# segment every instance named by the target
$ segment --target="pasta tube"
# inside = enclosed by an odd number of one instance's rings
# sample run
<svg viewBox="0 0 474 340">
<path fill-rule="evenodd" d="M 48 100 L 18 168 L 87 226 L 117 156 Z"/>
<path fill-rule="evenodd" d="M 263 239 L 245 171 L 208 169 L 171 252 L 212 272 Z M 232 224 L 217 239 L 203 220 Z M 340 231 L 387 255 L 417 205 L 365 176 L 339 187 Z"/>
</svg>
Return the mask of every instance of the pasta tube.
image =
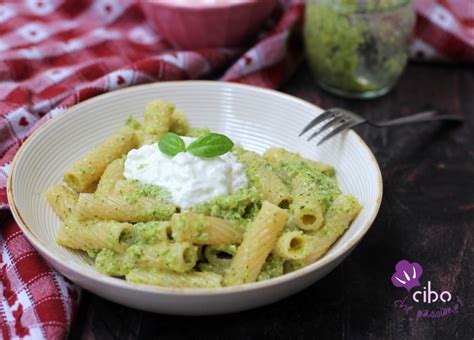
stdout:
<svg viewBox="0 0 474 340">
<path fill-rule="evenodd" d="M 261 197 L 256 188 L 252 186 L 252 187 L 238 190 L 234 193 L 226 196 L 218 196 L 204 203 L 191 207 L 192 212 L 215 217 L 227 220 L 231 220 L 243 230 L 246 229 L 242 226 L 248 225 L 254 218 L 260 208 Z"/>
<path fill-rule="evenodd" d="M 218 264 L 214 264 L 206 262 L 200 262 L 199 264 L 198 262 L 196 269 L 200 272 L 208 272 L 215 273 L 221 275 L 225 275 L 226 271 L 227 270 L 229 266 L 226 266 Z"/>
<path fill-rule="evenodd" d="M 317 172 L 304 171 L 294 177 L 292 184 L 294 201 L 291 208 L 294 214 L 296 224 L 302 229 L 307 230 L 316 230 L 322 226 L 324 222 L 324 214 L 331 203 L 340 193 L 337 183 L 334 177 L 326 176 Z"/>
<path fill-rule="evenodd" d="M 110 249 L 105 248 L 100 251 L 96 257 L 95 262 L 96 269 L 101 273 L 111 276 L 125 276 L 132 270 L 134 266 L 133 259 L 126 253 L 118 253 Z"/>
<path fill-rule="evenodd" d="M 62 224 L 57 234 L 57 243 L 62 246 L 85 251 L 92 254 L 104 248 L 109 248 L 114 250 L 119 253 L 124 251 L 126 246 L 122 240 L 132 233 L 132 225 L 128 223 L 122 223 L 114 221 L 102 221 L 98 220 L 78 221 L 73 215 Z"/>
<path fill-rule="evenodd" d="M 189 212 L 174 214 L 171 219 L 172 231 L 172 237 L 178 241 L 186 241 L 198 244 L 216 245 L 233 244 L 239 244 L 242 240 L 242 233 L 239 228 L 224 220 L 217 218 Z"/>
<path fill-rule="evenodd" d="M 110 163 L 105 170 L 100 179 L 95 193 L 109 193 L 113 191 L 117 182 L 117 181 L 125 179 L 123 175 L 124 169 L 124 159 L 120 158 Z"/>
<path fill-rule="evenodd" d="M 144 197 L 148 198 L 152 198 L 160 200 L 168 198 L 169 193 L 165 191 L 160 187 L 155 185 L 151 185 L 143 184 L 135 180 L 120 180 L 115 183 L 114 193 L 115 193 L 125 198 L 128 202 L 132 204 L 136 202 L 140 199 Z"/>
<path fill-rule="evenodd" d="M 67 219 L 72 213 L 77 203 L 77 194 L 73 192 L 68 188 L 64 185 L 56 185 L 47 189 L 46 197 L 48 202 L 51 206 L 57 215 L 63 220 Z"/>
<path fill-rule="evenodd" d="M 209 246 L 205 248 L 204 254 L 205 258 L 208 262 L 212 264 L 226 267 L 230 266 L 230 264 L 237 251 L 237 247 L 234 245 L 229 245 L 225 246 L 221 245 L 219 246 Z"/>
<path fill-rule="evenodd" d="M 174 111 L 171 116 L 170 119 L 171 117 L 170 131 L 171 131 L 179 135 L 184 135 L 188 134 L 189 130 L 189 124 L 185 116 L 182 112 L 176 111 Z"/>
<path fill-rule="evenodd" d="M 270 165 L 257 154 L 253 152 L 244 152 L 239 159 L 246 166 L 246 170 L 250 180 L 254 183 L 258 190 L 262 195 L 263 199 L 268 201 L 273 204 L 282 208 L 288 208 L 292 200 L 290 193 L 287 187 L 272 170 Z"/>
<path fill-rule="evenodd" d="M 142 129 L 142 125 L 136 118 L 131 115 L 126 119 L 125 126 L 129 127 L 134 130 L 138 131 Z"/>
<path fill-rule="evenodd" d="M 255 281 L 263 266 L 267 257 L 271 251 L 288 218 L 288 213 L 284 210 L 266 201 L 262 204 L 262 208 L 244 235 L 242 243 L 238 249 L 229 269 L 224 277 L 224 284 L 228 286 L 241 284 Z"/>
<path fill-rule="evenodd" d="M 133 260 L 136 266 L 142 268 L 148 268 L 165 269 L 180 272 L 185 272 L 191 270 L 196 264 L 198 256 L 197 252 L 198 248 L 190 243 L 186 242 L 178 242 L 174 243 L 166 242 L 161 242 L 156 244 L 150 245 L 135 244 L 127 249 L 127 253 Z"/>
<path fill-rule="evenodd" d="M 332 244 L 342 235 L 362 209 L 362 207 L 354 196 L 343 194 L 336 198 L 336 199 L 329 208 L 326 215 L 326 223 L 322 228 L 312 234 L 311 251 L 308 256 L 301 260 L 293 262 L 296 267 L 302 267 L 314 262 L 326 253 Z"/>
<path fill-rule="evenodd" d="M 281 257 L 270 254 L 267 258 L 260 272 L 257 277 L 257 281 L 261 281 L 269 279 L 283 275 L 284 271 L 284 269 L 285 259 L 281 258 Z"/>
<path fill-rule="evenodd" d="M 171 115 L 173 114 L 175 107 L 174 105 L 162 100 L 158 100 L 149 102 L 146 106 L 144 116 L 144 123 L 142 127 L 142 135 L 139 136 L 141 145 L 155 142 L 159 141 L 162 136 L 169 131 L 171 124 Z"/>
<path fill-rule="evenodd" d="M 133 227 L 133 242 L 143 244 L 153 244 L 164 241 L 167 241 L 171 239 L 171 225 L 169 221 L 152 221 L 148 222 L 137 223 Z"/>
<path fill-rule="evenodd" d="M 303 175 L 298 175 L 293 181 L 293 193 L 294 201 L 291 207 L 294 215 L 294 220 L 299 227 L 304 230 L 315 230 L 321 227 L 324 221 L 324 212 L 316 197 L 317 187 Z"/>
<path fill-rule="evenodd" d="M 204 256 L 208 263 L 200 263 L 198 268 L 202 271 L 208 271 L 215 272 L 219 274 L 224 275 L 226 270 L 230 267 L 232 260 L 236 253 L 237 249 L 236 245 L 223 245 L 219 246 L 207 246 L 204 251 Z"/>
<path fill-rule="evenodd" d="M 113 220 L 121 222 L 146 222 L 154 220 L 169 220 L 176 209 L 174 206 L 158 198 L 140 197 L 135 201 L 131 203 L 123 196 L 115 194 L 109 194 L 105 195 L 99 194 L 80 194 L 76 209 L 77 215 L 82 219 L 94 219 Z"/>
<path fill-rule="evenodd" d="M 135 269 L 126 275 L 126 280 L 131 282 L 154 285 L 173 288 L 217 288 L 221 286 L 222 276 L 214 273 L 206 272 L 198 272 L 178 273 L 167 271 L 162 271 L 146 269 Z"/>
<path fill-rule="evenodd" d="M 335 173 L 335 169 L 331 166 L 327 164 L 320 162 L 312 160 L 307 159 L 302 157 L 297 153 L 293 153 L 282 148 L 273 147 L 268 149 L 267 149 L 263 155 L 263 158 L 272 165 L 274 166 L 283 161 L 301 161 L 315 170 L 323 173 L 327 175 L 332 175 Z"/>
<path fill-rule="evenodd" d="M 81 159 L 73 163 L 71 167 L 64 173 L 64 181 L 77 192 L 84 192 L 98 181 L 109 164 L 114 160 L 121 157 L 133 148 L 137 146 L 138 141 L 135 132 L 130 127 L 126 127 L 119 130 L 112 136 L 90 151 Z"/>
<path fill-rule="evenodd" d="M 311 237 L 305 235 L 300 231 L 289 231 L 283 233 L 277 240 L 274 248 L 272 253 L 284 259 L 289 260 L 300 260 L 308 256 L 311 249 Z"/>
</svg>

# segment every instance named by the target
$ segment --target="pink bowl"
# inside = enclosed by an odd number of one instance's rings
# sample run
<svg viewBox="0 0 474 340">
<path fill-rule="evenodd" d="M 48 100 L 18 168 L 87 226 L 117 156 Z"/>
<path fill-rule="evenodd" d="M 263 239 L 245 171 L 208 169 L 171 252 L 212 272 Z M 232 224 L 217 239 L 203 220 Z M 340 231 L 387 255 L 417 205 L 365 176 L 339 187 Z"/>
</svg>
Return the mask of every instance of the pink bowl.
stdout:
<svg viewBox="0 0 474 340">
<path fill-rule="evenodd" d="M 268 17 L 277 4 L 278 0 L 257 0 L 225 1 L 217 3 L 181 2 L 170 0 L 140 0 L 141 5 L 150 24 L 169 42 L 176 48 L 189 49 L 212 47 L 224 47 L 239 46 L 261 29 L 262 22 Z"/>
</svg>

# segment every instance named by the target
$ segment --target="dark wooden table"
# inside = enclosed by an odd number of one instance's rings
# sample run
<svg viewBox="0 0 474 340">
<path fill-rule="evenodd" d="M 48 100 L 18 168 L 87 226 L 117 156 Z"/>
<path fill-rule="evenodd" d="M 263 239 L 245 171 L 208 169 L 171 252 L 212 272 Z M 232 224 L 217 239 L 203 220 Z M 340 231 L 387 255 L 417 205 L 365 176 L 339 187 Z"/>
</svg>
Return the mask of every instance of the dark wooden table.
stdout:
<svg viewBox="0 0 474 340">
<path fill-rule="evenodd" d="M 71 339 L 178 339 L 182 338 L 199 339 L 330 339 L 474 339 L 473 277 L 474 176 L 474 70 L 467 66 L 412 64 L 408 68 L 396 88 L 386 96 L 371 101 L 346 100 L 331 95 L 319 89 L 312 80 L 306 67 L 302 66 L 282 90 L 326 108 L 336 106 L 346 107 L 374 119 L 381 119 L 414 113 L 421 110 L 434 109 L 463 116 L 467 119 L 463 126 L 437 123 L 379 130 L 363 126 L 356 130 L 369 145 L 379 161 L 384 176 L 384 197 L 380 212 L 371 229 L 352 254 L 337 268 L 323 279 L 302 292 L 274 304 L 242 313 L 208 317 L 179 317 L 147 313 L 121 306 L 84 291 L 77 320 L 71 332 Z M 432 290 L 449 292 L 461 298 L 458 313 L 442 318 L 416 318 L 416 309 L 439 310 L 456 302 L 420 304 L 407 312 L 394 305 L 396 301 L 404 298 L 407 294 L 403 289 L 393 287 L 390 281 L 396 262 L 402 259 L 419 262 L 424 268 L 423 283 L 431 280 Z M 412 300 L 404 304 L 415 305 Z"/>
</svg>

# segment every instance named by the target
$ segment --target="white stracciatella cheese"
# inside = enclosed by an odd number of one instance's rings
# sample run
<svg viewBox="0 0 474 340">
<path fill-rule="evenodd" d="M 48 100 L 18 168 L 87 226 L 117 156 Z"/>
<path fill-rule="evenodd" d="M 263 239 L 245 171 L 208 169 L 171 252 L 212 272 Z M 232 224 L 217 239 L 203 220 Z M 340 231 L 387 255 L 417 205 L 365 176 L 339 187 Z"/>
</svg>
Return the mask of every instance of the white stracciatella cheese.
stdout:
<svg viewBox="0 0 474 340">
<path fill-rule="evenodd" d="M 141 183 L 160 186 L 170 192 L 172 203 L 181 208 L 187 208 L 206 201 L 217 196 L 233 194 L 238 189 L 247 187 L 248 183 L 244 168 L 234 155 L 229 152 L 221 156 L 212 158 L 202 158 L 195 156 L 188 152 L 181 152 L 173 157 L 166 155 L 159 150 L 158 144 L 148 144 L 138 149 L 134 149 L 129 152 L 125 162 L 124 175 L 126 179 L 137 180 Z M 182 137 L 187 146 L 196 138 Z"/>
</svg>

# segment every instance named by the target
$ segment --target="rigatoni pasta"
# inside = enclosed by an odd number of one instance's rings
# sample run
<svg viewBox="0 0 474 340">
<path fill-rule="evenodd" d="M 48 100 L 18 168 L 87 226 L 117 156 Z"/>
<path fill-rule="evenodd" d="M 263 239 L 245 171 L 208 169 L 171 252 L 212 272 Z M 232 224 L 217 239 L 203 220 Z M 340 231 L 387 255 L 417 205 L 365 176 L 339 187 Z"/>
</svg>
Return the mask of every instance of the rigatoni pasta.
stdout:
<svg viewBox="0 0 474 340">
<path fill-rule="evenodd" d="M 81 159 L 75 162 L 64 174 L 64 181 L 73 189 L 78 192 L 84 192 L 95 183 L 97 183 L 105 170 L 110 163 L 116 159 L 120 158 L 130 150 L 138 145 L 138 141 L 135 131 L 128 126 L 119 130 L 111 137 L 90 151 Z"/>
<path fill-rule="evenodd" d="M 154 244 L 162 241 L 171 240 L 171 225 L 170 221 L 150 221 L 148 222 L 143 222 L 137 223 L 133 226 L 133 230 L 132 234 L 134 243 L 149 244 Z"/>
<path fill-rule="evenodd" d="M 186 272 L 192 269 L 196 264 L 198 256 L 197 254 L 198 248 L 189 242 L 161 242 L 149 245 L 135 244 L 129 247 L 126 252 L 133 260 L 136 268 L 147 268 L 164 269 L 179 272 Z"/>
<path fill-rule="evenodd" d="M 292 200 L 289 190 L 287 187 L 272 170 L 269 164 L 259 155 L 253 152 L 245 152 L 241 155 L 240 159 L 246 166 L 247 173 L 251 180 L 262 195 L 264 200 L 266 200 L 273 204 L 282 208 L 288 208 Z"/>
<path fill-rule="evenodd" d="M 324 222 L 324 215 L 331 202 L 341 193 L 334 178 L 323 175 L 324 174 L 317 172 L 312 172 L 307 170 L 296 175 L 292 180 L 292 185 L 294 201 L 291 208 L 294 213 L 295 221 L 301 229 L 308 230 L 316 230 L 322 226 Z"/>
<path fill-rule="evenodd" d="M 305 174 L 301 174 L 296 176 L 292 182 L 293 193 L 294 201 L 291 207 L 294 214 L 295 221 L 300 228 L 304 230 L 316 230 L 321 227 L 324 221 L 324 210 L 317 198 L 318 192 L 318 187 L 311 182 Z"/>
<path fill-rule="evenodd" d="M 237 251 L 237 245 L 221 245 L 217 246 L 206 246 L 204 252 L 204 259 L 206 262 L 199 263 L 198 270 L 203 271 L 209 271 L 224 275 L 227 270 L 230 266 L 235 255 Z"/>
<path fill-rule="evenodd" d="M 312 168 L 316 171 L 324 173 L 328 175 L 332 175 L 335 173 L 335 169 L 331 166 L 327 164 L 320 162 L 303 158 L 299 154 L 290 152 L 282 148 L 268 148 L 263 155 L 263 158 L 271 164 L 274 165 L 278 165 L 278 163 L 286 161 L 301 161 Z"/>
<path fill-rule="evenodd" d="M 124 170 L 124 159 L 120 158 L 111 162 L 107 167 L 101 177 L 99 181 L 97 186 L 96 193 L 108 193 L 113 192 L 116 184 L 119 180 L 123 180 L 125 179 L 123 174 Z"/>
<path fill-rule="evenodd" d="M 267 258 L 260 272 L 257 277 L 257 281 L 262 281 L 266 280 L 283 275 L 284 273 L 285 264 L 288 262 L 283 258 L 273 254 L 270 254 Z"/>
<path fill-rule="evenodd" d="M 159 99 L 146 104 L 143 123 L 131 115 L 126 122 L 126 126 L 71 165 L 64 175 L 64 184 L 55 185 L 46 191 L 46 199 L 55 212 L 63 221 L 57 233 L 57 244 L 74 250 L 86 252 L 94 261 L 95 268 L 101 274 L 123 278 L 131 282 L 174 288 L 213 288 L 245 284 L 274 278 L 318 260 L 346 230 L 362 208 L 356 198 L 339 190 L 333 166 L 307 159 L 281 148 L 269 148 L 263 156 L 234 145 L 228 137 L 212 133 L 206 128 L 190 129 L 186 117 L 170 103 Z M 174 183 L 180 197 L 203 198 L 185 206 L 176 200 L 170 182 Z M 186 186 L 192 186 L 199 195 L 187 195 Z M 143 177 L 132 177 L 130 173 L 147 174 Z M 208 182 L 199 181 L 200 177 L 208 178 Z M 220 143 L 210 145 L 216 137 Z M 130 172 L 130 162 L 136 165 Z M 187 162 L 191 162 L 195 167 L 187 167 Z"/>
<path fill-rule="evenodd" d="M 359 213 L 362 207 L 354 196 L 343 194 L 336 198 L 335 200 L 329 208 L 326 217 L 326 222 L 323 228 L 311 234 L 311 249 L 308 255 L 303 259 L 294 263 L 299 267 L 304 266 L 312 263 L 324 255 L 331 246 L 345 231 L 353 220 Z"/>
<path fill-rule="evenodd" d="M 46 193 L 46 197 L 49 203 L 57 215 L 63 220 L 67 218 L 72 214 L 75 207 L 78 199 L 77 194 L 72 191 L 64 185 L 56 185 L 49 188 Z"/>
<path fill-rule="evenodd" d="M 286 260 L 300 260 L 308 256 L 311 251 L 311 237 L 305 234 L 301 231 L 288 231 L 283 233 L 277 240 L 275 246 L 272 253 Z"/>
<path fill-rule="evenodd" d="M 189 130 L 189 124 L 183 112 L 178 111 L 174 111 L 171 115 L 170 120 L 170 131 L 171 131 L 179 135 L 184 135 L 188 134 Z"/>
<path fill-rule="evenodd" d="M 76 213 L 82 219 L 94 219 L 113 220 L 121 222 L 144 222 L 156 220 L 169 220 L 176 209 L 176 207 L 159 198 L 141 197 L 135 201 L 131 202 L 126 199 L 126 197 L 116 194 L 86 194 L 84 193 L 79 195 L 79 199 L 76 206 Z"/>
<path fill-rule="evenodd" d="M 262 203 L 262 208 L 244 235 L 242 243 L 238 249 L 229 269 L 224 277 L 224 281 L 225 285 L 236 285 L 246 283 L 254 282 L 257 278 L 267 257 L 274 247 L 276 240 L 283 229 L 288 217 L 288 213 L 284 210 L 266 201 Z"/>
<path fill-rule="evenodd" d="M 118 252 L 122 252 L 126 249 L 126 245 L 122 241 L 127 235 L 132 233 L 132 225 L 128 223 L 122 223 L 115 221 L 91 220 L 80 222 L 74 215 L 62 223 L 57 235 L 57 240 L 58 244 L 67 247 L 93 253 L 105 248 L 113 249 Z"/>
<path fill-rule="evenodd" d="M 187 241 L 197 244 L 216 245 L 239 244 L 242 240 L 242 233 L 239 228 L 224 220 L 217 218 L 189 212 L 186 213 L 174 214 L 171 219 L 172 233 L 173 238 L 179 241 Z"/>
<path fill-rule="evenodd" d="M 206 260 L 211 264 L 218 266 L 228 267 L 230 264 L 237 251 L 237 245 L 219 245 L 217 246 L 209 246 L 205 248 L 204 255 Z"/>
<path fill-rule="evenodd" d="M 142 126 L 141 134 L 139 136 L 141 144 L 159 141 L 162 135 L 166 133 L 170 129 L 172 122 L 171 118 L 173 113 L 175 109 L 174 105 L 162 100 L 149 102 L 146 106 L 144 117 L 144 123 Z"/>
<path fill-rule="evenodd" d="M 96 268 L 99 272 L 109 276 L 113 276 L 122 277 L 126 275 L 133 269 L 135 264 L 133 258 L 129 254 L 125 252 L 119 253 L 111 249 L 107 248 L 103 248 L 97 255 L 95 259 L 95 264 Z"/>
<path fill-rule="evenodd" d="M 216 288 L 221 287 L 222 276 L 214 273 L 206 272 L 200 272 L 178 273 L 170 271 L 162 271 L 150 269 L 135 269 L 126 275 L 126 279 L 131 282 L 153 285 L 158 285 L 163 287 L 178 288 Z"/>
</svg>

